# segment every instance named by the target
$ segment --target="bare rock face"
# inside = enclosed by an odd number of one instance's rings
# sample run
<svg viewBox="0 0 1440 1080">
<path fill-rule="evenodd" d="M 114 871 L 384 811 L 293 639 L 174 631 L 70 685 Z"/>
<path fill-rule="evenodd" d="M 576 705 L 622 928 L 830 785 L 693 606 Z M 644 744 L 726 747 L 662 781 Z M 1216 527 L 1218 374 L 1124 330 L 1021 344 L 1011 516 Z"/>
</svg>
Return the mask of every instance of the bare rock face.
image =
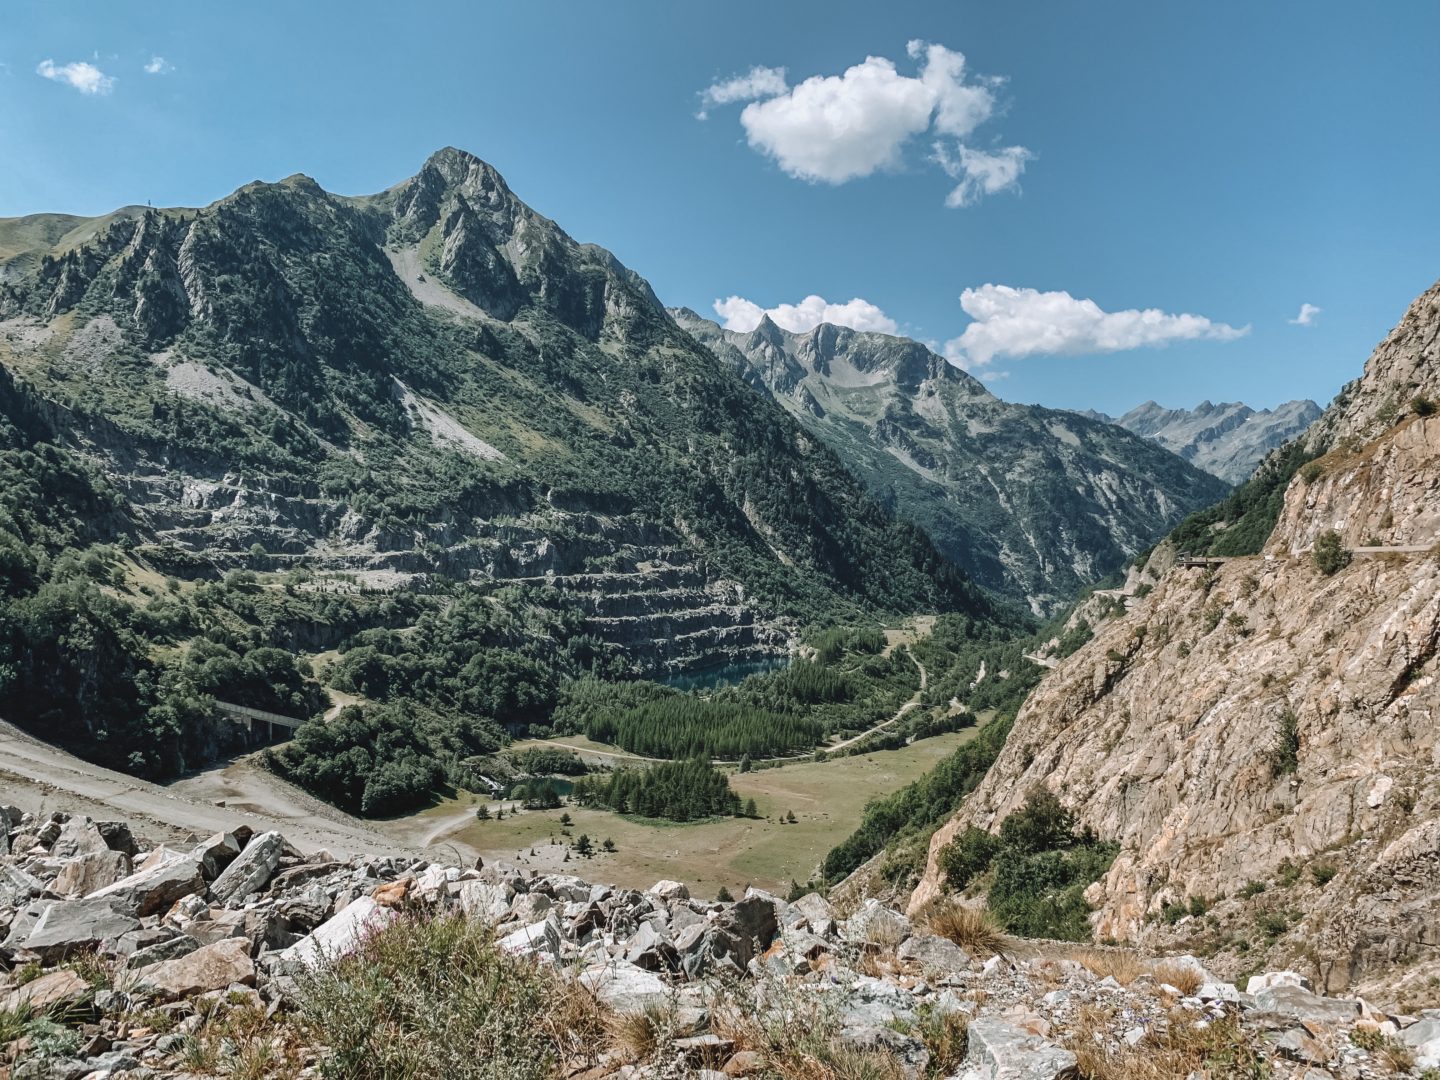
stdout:
<svg viewBox="0 0 1440 1080">
<path fill-rule="evenodd" d="M 1316 425 L 1338 440 L 1328 454 L 1293 479 L 1265 554 L 1207 568 L 1174 566 L 1123 615 L 1099 626 L 1093 641 L 1059 664 L 1028 700 L 995 767 L 954 818 L 933 837 L 926 872 L 909 905 L 913 913 L 944 890 L 936 856 L 966 826 L 993 829 L 1037 787 L 1047 787 L 1121 852 L 1106 877 L 1090 888 L 1095 936 L 1152 942 L 1171 932 L 1155 917 L 1189 898 L 1209 898 L 1213 916 L 1254 927 L 1269 911 L 1270 960 L 1291 959 L 1328 991 L 1367 983 L 1399 965 L 1422 963 L 1405 977 L 1421 980 L 1440 937 L 1440 666 L 1440 418 L 1383 405 L 1433 391 L 1439 377 L 1440 293 L 1440 286 L 1424 295 L 1370 360 L 1365 373 Z M 1332 577 L 1318 570 L 1312 552 L 1316 537 L 1333 528 L 1349 548 L 1375 544 L 1392 550 L 1358 554 Z"/>
</svg>

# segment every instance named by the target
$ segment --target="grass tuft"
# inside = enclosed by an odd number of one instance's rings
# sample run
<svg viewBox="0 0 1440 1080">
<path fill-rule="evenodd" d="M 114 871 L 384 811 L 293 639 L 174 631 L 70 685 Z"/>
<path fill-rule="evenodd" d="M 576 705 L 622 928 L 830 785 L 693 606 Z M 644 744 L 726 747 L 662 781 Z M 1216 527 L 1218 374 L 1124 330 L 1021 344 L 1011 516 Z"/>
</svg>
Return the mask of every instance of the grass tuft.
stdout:
<svg viewBox="0 0 1440 1080">
<path fill-rule="evenodd" d="M 990 912 L 984 908 L 966 905 L 951 897 L 928 904 L 920 915 L 920 921 L 934 933 L 949 940 L 973 955 L 994 955 L 1003 953 L 1007 943 L 1007 938 Z"/>
</svg>

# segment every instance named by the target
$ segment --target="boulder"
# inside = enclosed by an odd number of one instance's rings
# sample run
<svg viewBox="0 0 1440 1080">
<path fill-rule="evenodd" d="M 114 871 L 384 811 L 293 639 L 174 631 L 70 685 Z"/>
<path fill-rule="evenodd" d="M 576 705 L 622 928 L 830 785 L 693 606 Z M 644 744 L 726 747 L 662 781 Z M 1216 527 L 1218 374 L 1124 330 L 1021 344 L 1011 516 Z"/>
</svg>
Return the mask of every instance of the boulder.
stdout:
<svg viewBox="0 0 1440 1080">
<path fill-rule="evenodd" d="M 250 952 L 250 943 L 243 939 L 228 939 L 195 950 L 185 955 L 144 968 L 136 974 L 139 984 L 157 991 L 164 997 L 175 999 L 227 988 L 233 985 L 254 986 L 256 971 Z"/>
<path fill-rule="evenodd" d="M 969 954 L 948 939 L 930 933 L 916 933 L 907 938 L 896 952 L 898 959 L 918 965 L 924 974 L 931 977 L 969 970 L 971 959 Z"/>
<path fill-rule="evenodd" d="M 206 881 L 212 882 L 241 854 L 241 845 L 233 833 L 217 833 L 197 845 L 192 851 L 192 855 L 199 860 Z"/>
<path fill-rule="evenodd" d="M 775 901 L 759 896 L 748 896 L 728 908 L 716 921 L 715 927 L 732 938 L 736 944 L 736 951 L 739 955 L 738 961 L 742 970 L 754 956 L 768 948 L 778 933 L 779 927 Z"/>
<path fill-rule="evenodd" d="M 1425 1018 L 1403 1029 L 1399 1035 L 1399 1040 L 1405 1045 L 1415 1050 L 1415 1068 L 1421 1071 L 1440 1067 L 1440 1018 Z"/>
<path fill-rule="evenodd" d="M 86 980 L 68 969 L 61 969 L 43 975 L 19 987 L 8 994 L 0 1005 L 0 1011 L 13 1012 L 24 1007 L 33 1013 L 58 1012 L 80 1005 L 93 995 L 94 989 Z"/>
<path fill-rule="evenodd" d="M 37 878 L 16 866 L 6 864 L 0 866 L 0 908 L 21 908 L 32 899 L 40 896 L 45 890 L 44 884 Z"/>
<path fill-rule="evenodd" d="M 110 901 L 121 905 L 141 916 L 166 912 L 177 900 L 203 891 L 204 883 L 200 862 L 196 858 L 161 848 L 143 860 L 135 872 L 88 895 L 87 899 Z"/>
<path fill-rule="evenodd" d="M 139 921 L 109 900 L 88 898 L 79 900 L 43 902 L 38 916 L 25 934 L 22 942 L 6 941 L 6 946 L 13 947 L 17 944 L 40 955 L 45 962 L 52 963 L 79 951 L 96 949 L 139 927 Z M 12 938 L 18 927 L 12 926 Z"/>
<path fill-rule="evenodd" d="M 809 924 L 812 930 L 816 930 L 817 924 L 832 924 L 836 921 L 833 909 L 827 900 L 818 893 L 812 892 L 806 894 L 793 902 L 789 907 Z"/>
<path fill-rule="evenodd" d="M 1280 984 L 1262 990 L 1254 995 L 1254 1011 L 1298 1020 L 1325 1023 L 1338 1023 L 1351 1022 L 1361 1015 L 1360 1003 L 1353 999 L 1326 998 L 1312 993 L 1296 985 Z"/>
<path fill-rule="evenodd" d="M 112 885 L 128 876 L 132 871 L 130 856 L 107 848 L 101 851 L 88 853 L 69 860 L 61 869 L 51 886 L 51 891 L 61 896 L 74 897 L 86 896 Z"/>
<path fill-rule="evenodd" d="M 625 1014 L 643 1013 L 649 1009 L 661 1007 L 670 999 L 670 989 L 659 976 L 626 961 L 617 959 L 588 969 L 579 976 L 580 983 L 595 994 L 596 998 L 618 1013 Z"/>
<path fill-rule="evenodd" d="M 62 827 L 58 836 L 51 846 L 50 853 L 55 858 L 71 859 L 84 855 L 108 852 L 110 849 L 100 831 L 88 817 L 77 816 L 69 819 Z"/>
<path fill-rule="evenodd" d="M 1250 977 L 1247 982 L 1246 993 L 1253 995 L 1274 987 L 1287 986 L 1298 987 L 1307 991 L 1312 989 L 1310 980 L 1301 974 L 1291 971 L 1268 972 Z"/>
<path fill-rule="evenodd" d="M 132 952 L 125 960 L 125 968 L 137 969 L 180 958 L 198 950 L 202 946 L 192 937 L 182 934 Z"/>
<path fill-rule="evenodd" d="M 398 917 L 395 912 L 376 903 L 370 896 L 358 898 L 307 936 L 279 954 L 283 958 L 313 969 L 323 961 L 347 954 L 359 944 L 367 933 L 372 933 L 387 926 Z"/>
<path fill-rule="evenodd" d="M 210 893 L 219 903 L 226 904 L 242 902 L 249 896 L 264 889 L 277 869 L 286 842 L 280 832 L 270 831 L 254 836 L 240 853 L 211 884 Z"/>
<path fill-rule="evenodd" d="M 971 1020 L 968 1030 L 968 1047 L 964 1065 L 957 1075 L 957 1080 L 1067 1080 L 1077 1075 L 1077 1062 L 1073 1053 L 1006 1021 L 991 1017 Z"/>
<path fill-rule="evenodd" d="M 905 916 L 885 907 L 874 899 L 867 899 L 863 907 L 843 924 L 844 935 L 851 943 L 867 943 L 884 946 L 897 946 L 912 932 L 910 920 Z"/>
<path fill-rule="evenodd" d="M 102 821 L 95 824 L 96 828 L 100 833 L 108 847 L 113 850 L 122 852 L 133 859 L 139 852 L 139 848 L 127 823 L 118 821 Z"/>
<path fill-rule="evenodd" d="M 657 882 L 648 890 L 649 894 L 656 896 L 665 901 L 686 900 L 690 898 L 689 889 L 682 883 L 668 879 L 664 879 Z"/>
<path fill-rule="evenodd" d="M 461 909 L 467 917 L 497 923 L 509 913 L 515 890 L 507 883 L 491 883 L 477 880 L 461 883 L 458 897 Z"/>
</svg>

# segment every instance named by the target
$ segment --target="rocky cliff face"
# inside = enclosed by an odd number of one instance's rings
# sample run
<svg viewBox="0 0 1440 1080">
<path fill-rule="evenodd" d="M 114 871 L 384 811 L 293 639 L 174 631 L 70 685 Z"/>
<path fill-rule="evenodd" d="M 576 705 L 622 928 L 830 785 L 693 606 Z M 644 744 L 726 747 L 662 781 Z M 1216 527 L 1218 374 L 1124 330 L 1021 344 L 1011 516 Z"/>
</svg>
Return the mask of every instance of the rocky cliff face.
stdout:
<svg viewBox="0 0 1440 1080">
<path fill-rule="evenodd" d="M 1025 704 L 997 764 L 953 820 L 933 837 L 927 871 L 911 902 L 916 908 L 944 890 L 936 856 L 963 827 L 993 828 L 1038 785 L 1052 790 L 1097 832 L 1122 844 L 1113 868 L 1090 889 L 1096 936 L 1150 941 L 1182 936 L 1237 970 L 1267 956 L 1308 965 L 1327 986 L 1423 986 L 1436 969 L 1434 950 L 1440 939 L 1440 678 L 1440 421 L 1425 400 L 1440 380 L 1440 289 L 1424 295 L 1305 438 L 1331 450 L 1290 481 L 1280 519 L 1262 555 L 1203 566 L 1170 566 L 1174 555 L 1163 547 L 1149 568 L 1151 589 L 1134 591 L 1128 612 L 1099 626 L 1093 640 L 1059 665 Z M 1348 546 L 1379 545 L 1329 577 L 1318 569 L 1311 553 L 1318 534 L 1334 529 Z"/>
<path fill-rule="evenodd" d="M 1240 402 L 1214 404 L 1205 400 L 1193 409 L 1167 409 L 1150 400 L 1116 419 L 1094 411 L 1081 414 L 1109 422 L 1155 441 L 1190 462 L 1234 485 L 1247 479 L 1267 453 L 1299 435 L 1322 414 L 1316 402 L 1297 399 L 1271 409 L 1255 410 Z"/>
<path fill-rule="evenodd" d="M 751 384 L 769 394 L 852 467 L 876 496 L 925 527 L 943 551 L 985 586 L 1026 603 L 1037 613 L 1051 612 L 1081 587 L 1119 568 L 1137 551 L 1149 546 L 1185 514 L 1220 497 L 1224 485 L 1151 442 L 1078 414 L 1006 402 L 916 341 L 824 324 L 802 335 L 783 330 L 767 319 L 748 335 L 727 331 L 687 310 L 677 310 L 674 318 Z"/>
</svg>

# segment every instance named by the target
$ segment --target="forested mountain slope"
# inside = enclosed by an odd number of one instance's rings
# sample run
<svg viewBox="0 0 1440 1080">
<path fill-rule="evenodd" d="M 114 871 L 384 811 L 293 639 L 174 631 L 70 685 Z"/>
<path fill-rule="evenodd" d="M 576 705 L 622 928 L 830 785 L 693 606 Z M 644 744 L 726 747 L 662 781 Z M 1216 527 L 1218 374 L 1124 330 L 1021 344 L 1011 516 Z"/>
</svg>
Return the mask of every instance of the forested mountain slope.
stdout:
<svg viewBox="0 0 1440 1080">
<path fill-rule="evenodd" d="M 676 310 L 674 318 L 751 383 L 769 394 L 862 477 L 876 498 L 925 528 L 942 550 L 982 585 L 1026 603 L 1038 614 L 1057 610 L 1080 588 L 1120 568 L 1130 557 L 1154 543 L 1187 513 L 1216 501 L 1226 485 L 1147 439 L 1075 413 L 1001 401 L 975 379 L 913 340 L 823 324 L 804 334 L 787 332 L 766 319 L 749 334 L 727 331 L 687 310 Z"/>
<path fill-rule="evenodd" d="M 91 220 L 56 215 L 0 221 L 0 349 L 7 438 L 17 477 L 34 478 L 26 453 L 55 461 L 78 502 L 54 505 L 50 487 L 14 482 L 7 492 L 6 545 L 37 566 L 32 579 L 13 577 L 1 701 L 12 719 L 82 742 L 95 756 L 151 772 L 170 770 L 204 749 L 197 718 L 208 695 L 306 717 L 319 705 L 303 654 L 418 625 L 420 637 L 388 639 L 378 653 L 385 680 L 468 728 L 454 755 L 501 722 L 543 711 L 556 671 L 636 674 L 785 654 L 801 623 L 869 611 L 957 610 L 988 617 L 990 604 L 918 529 L 890 517 L 830 450 L 673 324 L 643 280 L 598 246 L 579 244 L 515 197 L 492 167 L 461 151 L 441 150 L 414 177 L 375 197 L 335 197 L 305 177 L 248 185 L 205 209 L 134 209 Z M 55 648 L 68 648 L 60 626 L 90 605 L 123 664 L 94 651 L 44 709 L 33 681 L 58 668 L 33 654 L 40 636 L 13 612 L 38 605 L 53 614 Z M 101 707 L 91 692 L 111 681 L 131 687 L 123 707 Z M 211 664 L 182 687 L 175 672 Z M 247 674 L 246 656 L 276 646 Z"/>
</svg>

